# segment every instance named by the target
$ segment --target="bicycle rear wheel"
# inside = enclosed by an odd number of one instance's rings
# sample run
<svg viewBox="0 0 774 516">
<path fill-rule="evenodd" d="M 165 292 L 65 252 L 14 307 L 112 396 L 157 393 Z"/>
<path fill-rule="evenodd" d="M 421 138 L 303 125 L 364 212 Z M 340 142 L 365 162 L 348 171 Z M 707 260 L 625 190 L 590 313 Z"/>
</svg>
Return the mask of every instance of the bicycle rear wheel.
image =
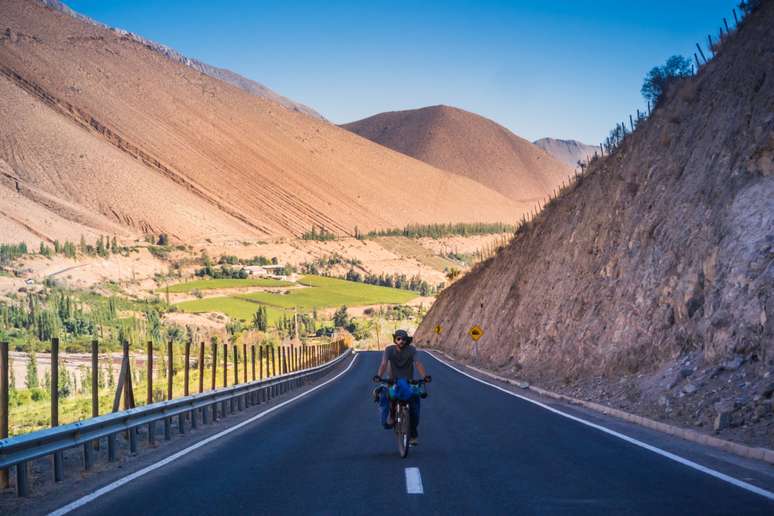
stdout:
<svg viewBox="0 0 774 516">
<path fill-rule="evenodd" d="M 402 403 L 396 408 L 395 431 L 398 443 L 398 449 L 401 457 L 406 458 L 408 454 L 409 448 L 410 418 L 408 407 L 408 405 Z"/>
</svg>

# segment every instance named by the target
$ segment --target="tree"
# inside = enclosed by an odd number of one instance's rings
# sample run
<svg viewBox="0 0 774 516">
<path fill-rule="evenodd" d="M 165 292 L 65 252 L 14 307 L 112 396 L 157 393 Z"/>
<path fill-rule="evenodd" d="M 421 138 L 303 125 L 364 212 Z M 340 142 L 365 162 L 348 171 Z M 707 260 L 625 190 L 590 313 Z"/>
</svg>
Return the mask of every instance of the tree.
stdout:
<svg viewBox="0 0 774 516">
<path fill-rule="evenodd" d="M 266 307 L 260 306 L 253 316 L 253 325 L 257 330 L 262 331 L 267 331 L 268 325 L 268 320 L 267 311 Z"/>
<path fill-rule="evenodd" d="M 337 327 L 346 327 L 349 323 L 349 319 L 347 311 L 347 305 L 342 305 L 334 314 L 333 318 L 334 326 Z"/>
<path fill-rule="evenodd" d="M 25 385 L 28 389 L 33 389 L 38 388 L 39 384 L 36 356 L 34 349 L 31 349 L 28 355 L 28 360 L 26 368 Z"/>
<path fill-rule="evenodd" d="M 645 77 L 641 92 L 644 98 L 649 101 L 655 106 L 660 102 L 666 89 L 670 83 L 676 79 L 683 77 L 690 76 L 692 69 L 690 60 L 682 56 L 677 55 L 673 55 L 666 61 L 665 65 L 652 68 Z"/>
</svg>

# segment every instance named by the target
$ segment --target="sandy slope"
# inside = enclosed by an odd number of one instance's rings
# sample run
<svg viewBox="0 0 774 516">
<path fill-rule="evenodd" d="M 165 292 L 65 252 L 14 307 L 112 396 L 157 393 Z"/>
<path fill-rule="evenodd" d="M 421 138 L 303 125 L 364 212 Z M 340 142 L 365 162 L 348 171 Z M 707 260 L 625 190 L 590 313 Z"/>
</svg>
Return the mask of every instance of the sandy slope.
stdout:
<svg viewBox="0 0 774 516">
<path fill-rule="evenodd" d="M 334 126 L 285 109 L 166 58 L 136 40 L 27 1 L 11 0 L 0 2 L 0 71 L 4 75 L 0 109 L 20 119 L 11 128 L 0 131 L 0 156 L 27 185 L 67 200 L 135 231 L 167 232 L 188 240 L 209 233 L 226 237 L 299 234 L 315 224 L 343 233 L 374 228 L 397 227 L 410 223 L 457 221 L 514 221 L 526 207 L 472 181 L 424 164 L 374 144 Z M 57 131 L 46 129 L 57 123 Z M 37 142 L 46 137 L 45 147 Z"/>
<path fill-rule="evenodd" d="M 517 201 L 528 202 L 545 199 L 570 173 L 570 168 L 500 125 L 481 116 L 456 108 L 441 105 L 412 110 L 382 113 L 362 120 L 342 125 L 346 129 L 375 142 L 438 167 L 472 179 Z"/>
</svg>

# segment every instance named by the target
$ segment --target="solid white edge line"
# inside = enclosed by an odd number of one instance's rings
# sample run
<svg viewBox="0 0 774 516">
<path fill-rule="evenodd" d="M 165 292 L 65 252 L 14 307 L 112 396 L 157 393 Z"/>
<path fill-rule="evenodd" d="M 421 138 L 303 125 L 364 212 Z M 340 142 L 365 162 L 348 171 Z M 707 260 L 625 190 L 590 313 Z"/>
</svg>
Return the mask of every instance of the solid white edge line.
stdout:
<svg viewBox="0 0 774 516">
<path fill-rule="evenodd" d="M 406 467 L 405 470 L 406 488 L 407 494 L 424 494 L 422 480 L 419 468 L 415 467 Z"/>
<path fill-rule="evenodd" d="M 355 353 L 348 367 L 334 377 L 296 396 L 266 410 L 236 425 L 200 441 L 170 456 L 111 483 L 50 513 L 50 516 L 58 516 L 66 514 L 85 505 L 99 497 L 104 495 L 134 480 L 166 465 L 186 455 L 259 419 L 315 391 L 336 380 L 350 370 L 356 361 L 359 354 Z"/>
<path fill-rule="evenodd" d="M 432 352 L 424 350 L 431 357 L 455 371 L 476 381 L 533 404 L 556 414 L 601 431 L 679 463 L 771 500 L 774 500 L 774 493 L 735 478 L 654 446 L 648 444 L 600 425 L 591 422 L 564 412 L 529 398 L 510 391 L 499 386 L 476 377 L 461 370 L 438 357 Z"/>
</svg>

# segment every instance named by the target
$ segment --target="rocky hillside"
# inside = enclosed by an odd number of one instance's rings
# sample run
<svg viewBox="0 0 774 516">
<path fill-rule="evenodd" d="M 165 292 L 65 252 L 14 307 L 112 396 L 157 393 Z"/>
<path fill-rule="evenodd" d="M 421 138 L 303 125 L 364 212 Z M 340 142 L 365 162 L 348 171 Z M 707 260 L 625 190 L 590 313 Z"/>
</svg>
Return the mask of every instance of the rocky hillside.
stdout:
<svg viewBox="0 0 774 516">
<path fill-rule="evenodd" d="M 532 144 L 491 120 L 460 109 L 442 105 L 413 110 L 383 113 L 341 126 L 358 135 L 434 166 L 474 180 L 519 202 L 533 202 L 544 199 L 570 175 L 571 168 L 548 155 Z"/>
<path fill-rule="evenodd" d="M 568 394 L 600 401 L 623 409 L 709 431 L 757 445 L 774 447 L 774 414 L 771 397 L 774 390 L 774 2 L 765 2 L 719 50 L 719 54 L 695 76 L 672 86 L 658 109 L 610 156 L 595 161 L 570 189 L 547 206 L 535 221 L 523 227 L 507 247 L 444 291 L 419 328 L 416 340 L 423 345 L 443 348 L 463 357 L 471 357 L 472 344 L 466 333 L 473 323 L 481 325 L 486 333 L 479 343 L 483 360 L 492 368 Z M 436 337 L 431 328 L 441 323 L 444 333 Z"/>
<path fill-rule="evenodd" d="M 69 15 L 82 21 L 108 29 L 127 37 L 131 38 L 140 43 L 174 61 L 188 66 L 205 74 L 233 85 L 253 95 L 273 101 L 291 110 L 303 113 L 321 120 L 326 120 L 320 113 L 305 105 L 294 101 L 277 93 L 264 85 L 226 69 L 216 67 L 195 59 L 187 57 L 167 46 L 149 40 L 137 34 L 117 28 L 111 28 L 92 19 L 76 12 L 59 0 L 31 0 L 38 1 L 50 8 Z"/>
<path fill-rule="evenodd" d="M 543 138 L 532 142 L 537 146 L 544 150 L 553 157 L 576 169 L 578 161 L 587 162 L 594 156 L 595 152 L 599 153 L 600 149 L 596 147 L 582 143 L 576 140 L 566 140 L 551 138 Z"/>
<path fill-rule="evenodd" d="M 518 219 L 527 207 L 460 175 L 435 168 L 358 137 L 338 127 L 292 111 L 170 59 L 134 37 L 87 22 L 28 0 L 0 1 L 0 135 L 0 183 L 14 195 L 26 198 L 36 209 L 20 209 L 21 203 L 0 204 L 0 222 L 17 229 L 20 238 L 61 239 L 59 220 L 69 220 L 101 234 L 118 225 L 131 234 L 163 232 L 185 241 L 260 238 L 264 236 L 298 235 L 316 226 L 341 234 L 398 227 L 411 223 L 462 222 L 511 222 Z M 470 205 L 470 196 L 487 201 Z"/>
</svg>

